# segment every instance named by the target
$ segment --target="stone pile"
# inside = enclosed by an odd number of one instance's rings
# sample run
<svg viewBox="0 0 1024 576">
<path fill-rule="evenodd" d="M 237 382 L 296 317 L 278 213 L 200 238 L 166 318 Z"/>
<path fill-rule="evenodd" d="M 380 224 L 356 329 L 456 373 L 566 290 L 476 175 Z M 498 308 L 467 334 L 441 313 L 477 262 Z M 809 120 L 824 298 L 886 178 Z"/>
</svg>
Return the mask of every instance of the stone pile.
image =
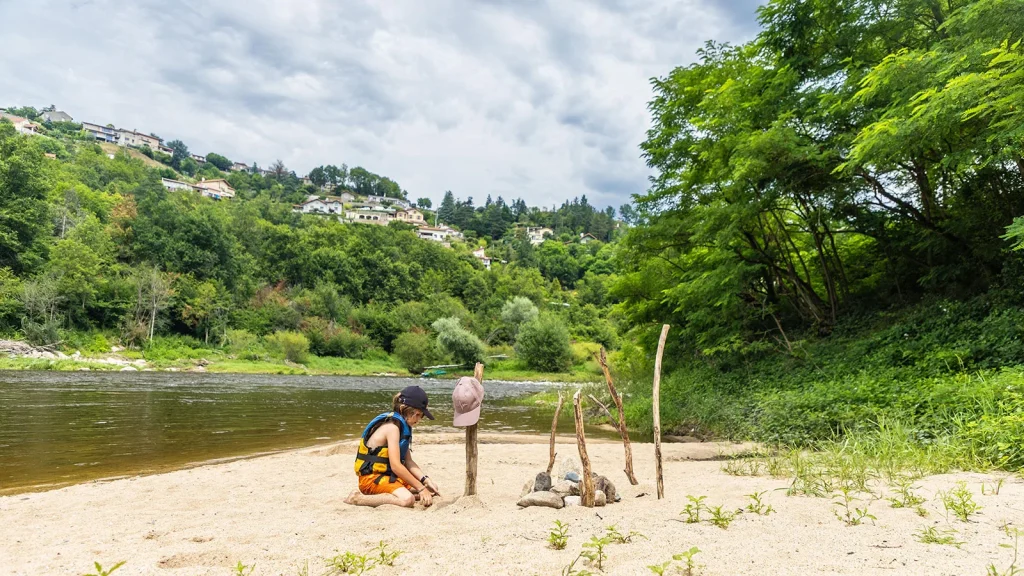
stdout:
<svg viewBox="0 0 1024 576">
<path fill-rule="evenodd" d="M 527 481 L 523 488 L 520 499 L 517 503 L 519 507 L 541 506 L 559 509 L 568 506 L 577 506 L 581 504 L 580 489 L 581 474 L 579 464 L 575 459 L 568 457 L 560 462 L 552 475 L 542 471 L 534 478 Z M 617 493 L 613 483 L 605 477 L 592 472 L 595 488 L 595 506 L 602 506 L 619 501 L 621 498 Z"/>
</svg>

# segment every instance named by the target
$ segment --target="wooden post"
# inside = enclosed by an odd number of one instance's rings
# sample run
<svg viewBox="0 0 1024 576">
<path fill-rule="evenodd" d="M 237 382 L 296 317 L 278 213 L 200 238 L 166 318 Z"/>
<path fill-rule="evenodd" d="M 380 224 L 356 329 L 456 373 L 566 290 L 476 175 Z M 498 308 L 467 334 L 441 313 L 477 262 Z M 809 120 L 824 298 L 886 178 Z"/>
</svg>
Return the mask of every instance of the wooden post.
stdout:
<svg viewBox="0 0 1024 576">
<path fill-rule="evenodd" d="M 667 336 L 670 326 L 665 324 L 662 329 L 657 350 L 654 372 L 653 391 L 652 395 L 653 409 L 653 429 L 655 445 L 657 492 L 657 498 L 661 500 L 664 496 L 663 474 L 661 448 L 660 407 L 660 383 L 662 359 Z"/>
<path fill-rule="evenodd" d="M 576 434 L 579 453 L 583 470 L 582 471 L 581 488 L 580 492 L 581 498 L 581 505 L 587 507 L 595 507 L 595 488 L 591 470 L 591 464 L 586 450 L 582 410 L 581 407 L 581 390 L 577 390 L 573 398 Z"/>
<path fill-rule="evenodd" d="M 464 496 L 477 495 L 476 481 L 477 477 L 478 451 L 478 424 L 474 424 L 466 428 L 466 478 Z M 484 367 L 482 363 L 476 363 L 474 370 L 474 376 L 483 386 L 483 375 Z"/>
<path fill-rule="evenodd" d="M 552 422 L 550 441 L 549 463 L 547 469 L 547 473 L 550 475 L 553 469 L 556 455 L 555 448 L 556 429 L 560 412 L 564 403 L 564 395 L 559 391 L 559 399 Z"/>
<path fill-rule="evenodd" d="M 624 471 L 631 485 L 637 485 L 638 481 L 635 476 L 633 469 L 631 445 L 625 423 L 623 404 L 621 398 L 614 385 L 607 362 L 606 354 L 603 346 L 600 350 L 597 358 L 604 374 L 609 392 L 616 406 L 618 414 L 618 429 L 624 445 L 625 457 L 625 467 Z"/>
</svg>

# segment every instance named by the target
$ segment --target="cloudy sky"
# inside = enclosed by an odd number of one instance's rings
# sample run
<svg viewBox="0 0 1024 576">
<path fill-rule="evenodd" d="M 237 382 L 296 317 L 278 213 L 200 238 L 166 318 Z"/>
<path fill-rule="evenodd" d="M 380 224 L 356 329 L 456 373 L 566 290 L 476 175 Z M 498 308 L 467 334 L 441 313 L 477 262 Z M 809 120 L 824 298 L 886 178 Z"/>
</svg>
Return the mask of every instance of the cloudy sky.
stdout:
<svg viewBox="0 0 1024 576">
<path fill-rule="evenodd" d="M 651 95 L 648 79 L 690 62 L 705 39 L 740 42 L 754 35 L 757 0 L 429 0 L 133 0 L 0 0 L 0 106 L 54 104 L 81 120 L 153 132 L 166 139 L 181 139 L 196 153 L 218 152 L 232 159 L 266 166 L 278 158 L 300 175 L 320 164 L 357 165 L 397 180 L 412 196 L 439 199 L 446 190 L 481 201 L 489 194 L 548 206 L 585 193 L 592 204 L 617 206 L 645 188 L 648 171 L 637 150 L 650 121 L 645 106 Z"/>
</svg>

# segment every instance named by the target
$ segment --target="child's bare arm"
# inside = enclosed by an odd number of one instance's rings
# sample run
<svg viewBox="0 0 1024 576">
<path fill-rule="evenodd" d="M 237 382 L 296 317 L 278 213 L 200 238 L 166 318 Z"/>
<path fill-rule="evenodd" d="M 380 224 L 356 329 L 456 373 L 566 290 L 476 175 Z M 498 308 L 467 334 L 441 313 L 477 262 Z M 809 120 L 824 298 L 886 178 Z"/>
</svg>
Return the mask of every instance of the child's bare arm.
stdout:
<svg viewBox="0 0 1024 576">
<path fill-rule="evenodd" d="M 394 424 L 386 427 L 385 433 L 387 442 L 390 466 L 393 472 L 400 478 L 415 489 L 422 491 L 425 487 L 419 480 L 401 461 L 399 429 Z"/>
</svg>

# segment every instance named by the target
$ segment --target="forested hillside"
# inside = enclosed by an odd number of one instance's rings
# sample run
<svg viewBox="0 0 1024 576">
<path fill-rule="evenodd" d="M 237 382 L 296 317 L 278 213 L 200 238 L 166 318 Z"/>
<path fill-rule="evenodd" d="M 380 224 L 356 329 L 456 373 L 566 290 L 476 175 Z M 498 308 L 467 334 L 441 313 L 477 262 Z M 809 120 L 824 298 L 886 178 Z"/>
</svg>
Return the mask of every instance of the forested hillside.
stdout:
<svg viewBox="0 0 1024 576">
<path fill-rule="evenodd" d="M 695 62 L 654 80 L 653 123 L 641 148 L 656 176 L 649 191 L 634 202 L 639 223 L 623 241 L 621 276 L 611 294 L 622 301 L 623 327 L 651 355 L 662 322 L 673 325 L 666 356 L 668 406 L 662 405 L 673 425 L 693 431 L 801 443 L 857 431 L 877 431 L 881 422 L 899 422 L 917 442 L 950 442 L 960 454 L 999 464 L 1024 465 L 1024 403 L 1020 394 L 1024 356 L 1024 262 L 1007 235 L 1019 241 L 1024 224 L 1011 225 L 1024 211 L 1024 4 L 1018 0 L 849 2 L 774 0 L 759 10 L 761 30 L 754 41 L 736 46 L 708 42 Z M 637 425 L 648 422 L 649 405 L 640 397 L 631 405 Z"/>
<path fill-rule="evenodd" d="M 175 168 L 152 169 L 120 152 L 112 160 L 96 145 L 79 137 L 18 135 L 9 123 L 0 122 L 0 328 L 8 336 L 72 350 L 107 352 L 113 344 L 147 351 L 164 345 L 187 355 L 192 347 L 220 348 L 244 358 L 284 352 L 303 339 L 315 355 L 353 358 L 384 358 L 403 342 L 406 368 L 417 369 L 434 362 L 461 362 L 481 358 L 489 345 L 497 354 L 510 352 L 520 327 L 539 317 L 558 316 L 554 370 L 563 370 L 580 357 L 566 358 L 570 339 L 616 345 L 615 329 L 608 319 L 607 287 L 613 276 L 614 243 L 578 241 L 588 224 L 558 226 L 561 237 L 533 246 L 523 231 L 540 211 L 522 208 L 499 234 L 475 234 L 467 227 L 467 240 L 449 247 L 420 238 L 406 225 L 379 226 L 342 223 L 335 219 L 292 212 L 292 202 L 318 192 L 288 171 L 222 173 L 204 166 L 204 174 L 226 177 L 239 193 L 233 201 L 217 202 L 191 192 L 167 191 L 159 178 Z M 440 325 L 459 337 L 447 348 L 437 346 L 435 322 L 444 318 L 457 320 Z M 494 263 L 488 271 L 470 251 L 483 244 Z M 485 220 L 494 203 L 470 211 L 469 220 Z M 503 307 L 522 312 L 502 318 Z M 587 205 L 589 213 L 609 217 Z"/>
</svg>

